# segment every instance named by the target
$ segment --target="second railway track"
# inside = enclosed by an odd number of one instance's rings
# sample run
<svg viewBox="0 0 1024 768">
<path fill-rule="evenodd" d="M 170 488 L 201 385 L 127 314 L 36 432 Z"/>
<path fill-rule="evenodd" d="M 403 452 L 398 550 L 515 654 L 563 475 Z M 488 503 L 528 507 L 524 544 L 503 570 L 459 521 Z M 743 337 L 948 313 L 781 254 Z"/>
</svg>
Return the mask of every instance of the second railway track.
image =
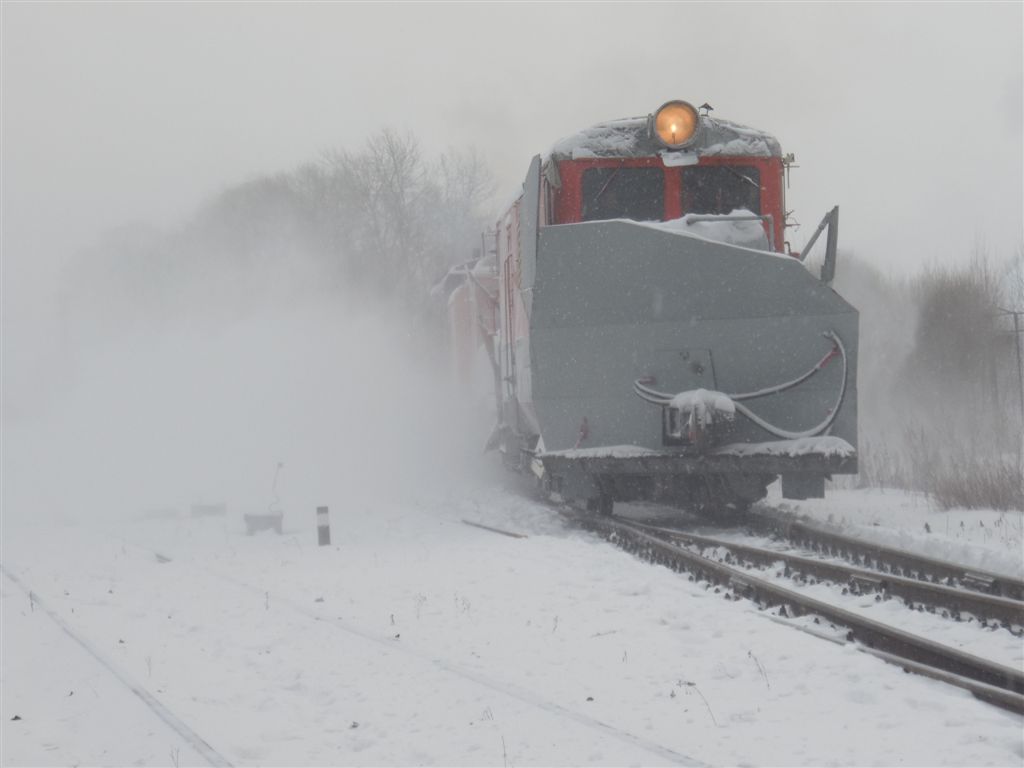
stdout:
<svg viewBox="0 0 1024 768">
<path fill-rule="evenodd" d="M 682 545 L 678 538 L 687 536 L 678 531 L 663 531 L 619 519 L 567 512 L 568 516 L 577 524 L 601 535 L 625 549 L 654 562 L 690 573 L 693 578 L 724 586 L 738 597 L 749 599 L 762 606 L 777 606 L 786 615 L 813 615 L 847 630 L 847 640 L 858 643 L 862 648 L 890 662 L 899 664 L 909 671 L 937 678 L 971 691 L 976 697 L 1012 711 L 1024 714 L 1024 673 L 1019 669 L 976 656 L 932 641 L 817 599 L 756 576 L 749 571 L 706 557 Z M 777 562 L 781 555 L 772 551 L 771 555 Z"/>
<path fill-rule="evenodd" d="M 631 523 L 650 532 L 698 549 L 722 548 L 731 553 L 734 559 L 762 566 L 784 565 L 786 575 L 800 579 L 815 578 L 835 582 L 854 592 L 872 592 L 902 599 L 911 607 L 921 607 L 933 612 L 937 610 L 954 619 L 972 617 L 982 622 L 994 622 L 1019 636 L 1024 630 L 1024 601 L 988 594 L 961 587 L 830 561 L 802 556 L 797 554 L 739 543 L 725 539 L 694 534 L 642 524 Z"/>
<path fill-rule="evenodd" d="M 1024 581 L 1010 576 L 937 559 L 835 533 L 779 513 L 769 512 L 747 515 L 742 523 L 756 533 L 781 538 L 797 546 L 846 559 L 854 563 L 895 575 L 952 586 L 1018 601 L 1024 601 Z"/>
</svg>

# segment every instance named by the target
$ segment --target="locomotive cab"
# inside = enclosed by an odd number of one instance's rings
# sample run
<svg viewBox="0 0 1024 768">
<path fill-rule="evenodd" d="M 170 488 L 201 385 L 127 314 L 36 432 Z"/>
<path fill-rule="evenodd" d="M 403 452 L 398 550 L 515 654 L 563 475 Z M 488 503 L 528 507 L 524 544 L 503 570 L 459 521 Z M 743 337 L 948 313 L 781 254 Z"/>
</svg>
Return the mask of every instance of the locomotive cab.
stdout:
<svg viewBox="0 0 1024 768">
<path fill-rule="evenodd" d="M 548 224 L 564 224 L 600 220 L 623 219 L 638 221 L 667 221 L 681 218 L 688 214 L 721 216 L 739 212 L 762 217 L 766 227 L 772 227 L 772 242 L 781 245 L 783 220 L 782 160 L 755 158 L 702 159 L 699 164 L 683 167 L 665 166 L 661 157 L 615 160 L 564 160 L 558 163 L 556 174 L 546 173 L 544 193 L 551 201 Z M 558 178 L 558 187 L 551 185 L 550 177 Z"/>
<path fill-rule="evenodd" d="M 762 218 L 772 250 L 780 250 L 783 242 L 784 214 L 783 158 L 780 153 L 771 151 L 778 143 L 768 135 L 716 120 L 712 126 L 684 102 L 668 102 L 650 119 L 647 135 L 635 137 L 632 143 L 607 140 L 608 134 L 621 138 L 627 124 L 644 121 L 640 118 L 597 126 L 559 143 L 544 164 L 541 196 L 545 202 L 545 224 L 565 224 L 601 220 L 668 221 L 682 218 L 688 214 L 718 216 L 741 213 Z M 654 127 L 659 115 L 673 109 L 693 110 L 695 129 L 688 140 L 671 144 L 660 140 Z"/>
</svg>

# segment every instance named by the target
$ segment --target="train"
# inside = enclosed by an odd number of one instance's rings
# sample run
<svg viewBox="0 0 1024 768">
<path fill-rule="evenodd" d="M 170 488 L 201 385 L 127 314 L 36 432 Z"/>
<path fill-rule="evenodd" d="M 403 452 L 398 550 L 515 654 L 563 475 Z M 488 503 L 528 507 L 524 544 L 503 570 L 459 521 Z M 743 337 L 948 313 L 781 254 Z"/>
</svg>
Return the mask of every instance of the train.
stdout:
<svg viewBox="0 0 1024 768">
<path fill-rule="evenodd" d="M 856 473 L 858 311 L 833 289 L 838 239 L 838 206 L 828 211 L 800 254 L 786 240 L 785 190 L 794 159 L 770 133 L 711 116 L 712 107 L 673 99 L 647 115 L 602 122 L 556 142 L 547 153 L 533 157 L 520 192 L 483 237 L 481 250 L 449 272 L 444 293 L 453 372 L 464 389 L 487 392 L 496 422 L 487 444 L 498 451 L 509 468 L 533 477 L 542 492 L 601 514 L 610 514 L 617 502 L 649 501 L 712 511 L 746 511 L 779 478 L 784 499 L 820 498 L 832 475 Z M 807 255 L 825 233 L 821 264 L 812 269 Z"/>
</svg>

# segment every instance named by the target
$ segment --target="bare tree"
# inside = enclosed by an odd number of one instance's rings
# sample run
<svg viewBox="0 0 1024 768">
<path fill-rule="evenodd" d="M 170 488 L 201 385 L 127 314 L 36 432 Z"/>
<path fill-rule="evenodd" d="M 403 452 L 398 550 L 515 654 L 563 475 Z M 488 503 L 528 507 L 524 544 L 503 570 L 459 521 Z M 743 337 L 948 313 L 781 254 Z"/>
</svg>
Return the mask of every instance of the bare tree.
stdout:
<svg viewBox="0 0 1024 768">
<path fill-rule="evenodd" d="M 475 150 L 449 151 L 433 162 L 426 160 L 415 138 L 385 130 L 370 139 L 364 151 L 331 153 L 324 158 L 325 168 L 335 180 L 338 209 L 347 229 L 347 243 L 356 278 L 372 283 L 385 293 L 391 292 L 413 307 L 428 301 L 429 287 L 453 264 L 467 259 L 485 223 L 482 208 L 493 195 L 492 173 Z"/>
<path fill-rule="evenodd" d="M 305 280 L 322 286 L 345 282 L 407 308 L 415 329 L 431 301 L 430 287 L 451 265 L 467 259 L 484 226 L 483 206 L 489 201 L 493 185 L 488 167 L 474 150 L 449 151 L 434 161 L 426 158 L 414 136 L 384 130 L 369 139 L 360 151 L 336 150 L 289 173 L 261 176 L 224 190 L 202 205 L 192 219 L 170 233 L 132 226 L 111 234 L 83 253 L 65 283 L 67 327 L 77 329 L 88 310 L 103 323 L 92 321 L 89 327 L 115 329 L 163 317 L 187 316 L 190 307 L 206 306 L 225 318 L 249 311 L 270 299 Z"/>
<path fill-rule="evenodd" d="M 418 144 L 413 136 L 401 136 L 388 129 L 370 139 L 365 150 L 358 153 L 343 151 L 326 156 L 326 164 L 336 181 L 337 203 L 347 224 L 348 245 L 356 276 L 374 283 L 381 290 L 393 285 L 400 294 L 412 294 L 411 266 L 422 246 L 423 200 L 425 169 Z"/>
</svg>

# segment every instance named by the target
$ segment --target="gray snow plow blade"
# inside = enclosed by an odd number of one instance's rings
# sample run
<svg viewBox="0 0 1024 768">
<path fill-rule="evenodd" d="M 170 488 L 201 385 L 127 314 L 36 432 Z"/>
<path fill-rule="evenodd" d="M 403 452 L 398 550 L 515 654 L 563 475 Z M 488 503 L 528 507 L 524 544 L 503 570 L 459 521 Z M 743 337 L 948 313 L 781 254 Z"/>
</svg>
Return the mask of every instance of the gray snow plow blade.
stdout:
<svg viewBox="0 0 1024 768">
<path fill-rule="evenodd" d="M 532 400 L 547 453 L 560 453 L 542 462 L 563 472 L 566 459 L 579 458 L 604 473 L 634 473 L 646 466 L 663 475 L 675 460 L 680 472 L 725 473 L 856 473 L 856 375 L 858 312 L 794 258 L 666 231 L 627 221 L 605 221 L 544 227 L 540 232 L 530 322 Z M 667 393 L 704 389 L 733 395 L 757 393 L 791 381 L 819 365 L 815 374 L 791 388 L 743 401 L 767 428 L 737 412 L 722 443 L 741 446 L 729 456 L 693 458 L 693 451 L 666 436 L 664 409 L 642 399 L 632 391 L 635 380 Z M 604 445 L 650 449 L 664 458 L 610 462 L 579 449 L 597 450 Z M 817 450 L 807 440 L 845 440 L 847 450 Z M 820 365 L 834 347 L 827 334 L 840 338 L 844 356 Z M 804 434 L 827 422 L 828 428 L 817 434 Z M 791 451 L 777 443 L 794 440 Z M 764 452 L 749 444 L 771 444 Z"/>
</svg>

